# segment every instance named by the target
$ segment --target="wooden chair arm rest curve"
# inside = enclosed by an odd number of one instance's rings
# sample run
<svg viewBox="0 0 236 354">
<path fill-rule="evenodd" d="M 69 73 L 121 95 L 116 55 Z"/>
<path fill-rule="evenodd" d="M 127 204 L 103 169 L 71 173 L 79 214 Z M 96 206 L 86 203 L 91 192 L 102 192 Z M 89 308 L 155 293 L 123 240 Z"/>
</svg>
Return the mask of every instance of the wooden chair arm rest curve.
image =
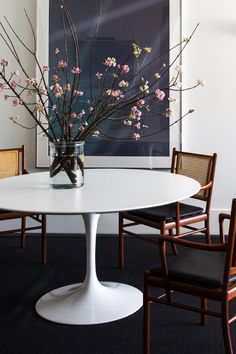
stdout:
<svg viewBox="0 0 236 354">
<path fill-rule="evenodd" d="M 224 229 L 224 225 L 223 225 L 225 220 L 230 220 L 230 214 L 224 213 L 220 213 L 219 216 L 219 225 L 220 241 L 221 243 L 225 242 L 225 236 Z"/>
<path fill-rule="evenodd" d="M 197 249 L 209 251 L 224 251 L 228 248 L 227 247 L 226 243 L 212 244 L 206 244 L 190 241 L 177 238 L 176 238 L 172 236 L 161 236 L 158 241 L 160 245 L 167 241 L 168 242 L 172 242 L 170 243 L 175 244 L 186 247 Z"/>
<path fill-rule="evenodd" d="M 204 190 L 210 188 L 212 185 L 212 181 L 211 181 L 205 185 L 201 186 L 200 190 Z"/>
<path fill-rule="evenodd" d="M 220 213 L 219 216 L 219 222 L 221 222 L 226 219 L 230 220 L 230 214 L 222 213 Z"/>
</svg>

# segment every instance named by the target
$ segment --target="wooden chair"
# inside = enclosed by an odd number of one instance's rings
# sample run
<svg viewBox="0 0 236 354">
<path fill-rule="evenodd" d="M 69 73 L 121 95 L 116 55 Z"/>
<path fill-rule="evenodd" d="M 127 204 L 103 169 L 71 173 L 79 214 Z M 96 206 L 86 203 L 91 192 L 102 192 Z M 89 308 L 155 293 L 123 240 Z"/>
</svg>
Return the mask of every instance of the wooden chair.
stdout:
<svg viewBox="0 0 236 354">
<path fill-rule="evenodd" d="M 5 234 L 9 233 L 20 232 L 21 243 L 21 247 L 24 248 L 26 244 L 26 231 L 29 231 L 39 229 L 41 230 L 41 253 L 42 263 L 46 265 L 46 215 L 36 215 L 29 213 L 16 212 L 4 210 L 0 210 L 0 221 L 6 220 L 21 219 L 21 227 L 14 229 L 1 230 L 0 234 Z M 28 173 L 26 170 L 25 146 L 23 144 L 21 148 L 0 149 L 0 178 L 4 178 L 12 176 L 16 176 L 20 174 L 24 174 Z M 40 225 L 34 226 L 26 226 L 27 217 L 28 217 L 36 221 Z"/>
<path fill-rule="evenodd" d="M 172 158 L 171 173 L 181 174 L 195 179 L 200 183 L 201 187 L 200 191 L 191 198 L 197 199 L 203 202 L 203 207 L 186 204 L 177 202 L 167 205 L 119 213 L 119 264 L 120 268 L 124 268 L 125 258 L 125 235 L 133 236 L 152 243 L 158 243 L 158 237 L 154 238 L 147 235 L 133 232 L 129 229 L 134 226 L 143 225 L 157 229 L 161 235 L 165 235 L 167 231 L 171 235 L 177 237 L 183 237 L 191 234 L 202 233 L 204 234 L 208 243 L 210 244 L 209 217 L 212 192 L 215 173 L 216 160 L 217 156 L 215 153 L 212 155 L 206 155 L 187 152 L 177 151 L 174 147 Z M 178 253 L 174 243 L 172 247 L 176 255 Z M 182 227 L 189 231 L 180 233 Z M 176 231 L 174 235 L 174 228 Z M 200 224 L 195 224 L 200 222 Z"/>
<path fill-rule="evenodd" d="M 236 245 L 235 241 L 236 235 L 236 197 L 232 202 L 228 239 L 226 243 L 214 244 L 209 245 L 171 237 L 166 235 L 159 239 L 160 253 L 161 262 L 157 267 L 144 273 L 144 354 L 150 354 L 150 304 L 154 302 L 172 306 L 200 313 L 201 315 L 201 324 L 206 324 L 207 315 L 215 316 L 220 318 L 222 324 L 225 353 L 229 354 L 233 354 L 230 332 L 230 324 L 236 320 L 236 316 L 229 318 L 229 304 L 236 296 Z M 176 302 L 174 298 L 175 292 L 196 296 L 201 298 L 201 304 L 199 307 Z M 185 247 L 185 253 L 177 258 L 172 255 L 166 256 L 165 251 L 165 242 L 178 245 L 179 248 Z M 214 311 L 207 308 L 207 300 L 210 299 L 220 302 L 220 311 Z M 164 289 L 164 294 L 159 296 L 153 295 L 153 290 L 157 290 L 158 287 Z M 224 218 L 222 215 L 219 222 L 223 222 Z M 219 229 L 222 230 L 221 224 Z"/>
</svg>

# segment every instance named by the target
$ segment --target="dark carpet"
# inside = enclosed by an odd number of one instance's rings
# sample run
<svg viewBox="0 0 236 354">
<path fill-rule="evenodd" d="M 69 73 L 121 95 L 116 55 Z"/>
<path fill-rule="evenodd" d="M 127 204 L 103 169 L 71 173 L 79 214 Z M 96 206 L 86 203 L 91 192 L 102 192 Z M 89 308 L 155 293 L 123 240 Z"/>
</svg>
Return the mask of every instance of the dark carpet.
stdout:
<svg viewBox="0 0 236 354">
<path fill-rule="evenodd" d="M 40 264 L 40 241 L 38 236 L 29 236 L 26 249 L 20 249 L 19 240 L 16 236 L 2 236 L 0 242 L 0 354 L 114 354 L 142 354 L 142 309 L 126 318 L 106 324 L 81 326 L 56 324 L 45 320 L 38 316 L 35 310 L 35 303 L 42 295 L 51 290 L 58 287 L 82 281 L 85 273 L 85 237 L 65 236 L 48 236 L 48 264 L 44 266 Z M 165 354 L 207 354 L 211 353 L 219 354 L 224 353 L 220 319 L 210 318 L 206 326 L 199 326 L 199 315 L 190 312 L 161 305 L 153 304 L 152 309 L 152 353 Z M 158 251 L 156 247 L 139 240 L 127 239 L 127 256 L 126 269 L 122 271 L 118 269 L 118 242 L 116 237 L 99 236 L 97 240 L 97 269 L 99 279 L 127 283 L 142 289 L 143 271 L 156 265 L 158 257 Z M 236 347 L 235 324 L 230 327 L 235 349 Z M 196 300 L 191 298 L 186 300 L 191 303 Z"/>
</svg>

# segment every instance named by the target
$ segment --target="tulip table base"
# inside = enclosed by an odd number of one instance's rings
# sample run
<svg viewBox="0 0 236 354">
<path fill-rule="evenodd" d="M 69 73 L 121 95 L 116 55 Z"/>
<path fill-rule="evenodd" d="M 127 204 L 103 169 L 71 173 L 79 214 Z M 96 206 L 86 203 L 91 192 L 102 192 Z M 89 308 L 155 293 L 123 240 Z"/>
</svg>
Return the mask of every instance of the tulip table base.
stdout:
<svg viewBox="0 0 236 354">
<path fill-rule="evenodd" d="M 96 272 L 96 235 L 98 219 L 100 215 L 95 213 L 88 213 L 83 215 L 86 232 L 86 247 L 87 253 L 86 257 L 87 261 L 86 274 L 84 282 L 61 287 L 50 292 L 41 297 L 36 304 L 36 311 L 41 317 L 54 322 L 66 324 L 92 324 L 105 323 L 123 318 L 137 311 L 143 304 L 142 292 L 139 290 L 129 285 L 112 282 L 99 282 Z"/>
<path fill-rule="evenodd" d="M 97 324 L 109 322 L 120 319 L 132 314 L 141 307 L 143 302 L 142 297 L 142 292 L 131 286 L 124 284 L 112 282 L 95 282 L 91 288 L 81 283 L 61 287 L 46 294 L 39 299 L 36 305 L 36 310 L 40 316 L 48 320 L 58 323 L 77 325 Z"/>
</svg>

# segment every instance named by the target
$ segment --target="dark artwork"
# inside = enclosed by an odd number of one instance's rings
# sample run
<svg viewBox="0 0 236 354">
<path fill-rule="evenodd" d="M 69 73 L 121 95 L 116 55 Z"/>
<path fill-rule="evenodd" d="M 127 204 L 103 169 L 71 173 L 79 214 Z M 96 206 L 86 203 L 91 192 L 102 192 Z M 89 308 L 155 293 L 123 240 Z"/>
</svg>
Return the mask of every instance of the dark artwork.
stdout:
<svg viewBox="0 0 236 354">
<path fill-rule="evenodd" d="M 93 78 L 97 72 L 104 70 L 103 62 L 108 57 L 114 57 L 121 63 L 125 61 L 133 42 L 137 42 L 141 47 L 152 47 L 151 57 L 155 57 L 160 53 L 167 53 L 144 72 L 143 76 L 156 73 L 162 62 L 169 64 L 169 0 L 103 0 L 103 13 L 96 40 L 92 70 Z M 79 37 L 80 65 L 82 69 L 81 78 L 81 90 L 85 92 L 81 105 L 82 109 L 89 98 L 90 84 L 89 74 L 91 69 L 90 62 L 93 40 L 99 14 L 100 0 L 88 0 L 84 1 L 74 0 L 64 0 L 71 15 Z M 87 156 L 169 156 L 169 127 L 160 133 L 144 138 L 139 141 L 119 141 L 93 137 L 88 139 L 85 152 Z M 58 0 L 50 0 L 49 17 L 49 65 L 51 69 L 55 64 L 55 48 L 64 48 L 63 41 L 63 29 Z M 161 130 L 169 124 L 169 119 L 157 115 L 156 117 L 144 118 L 145 123 L 148 122 L 149 128 L 142 132 L 143 134 Z M 107 123 L 105 128 L 107 133 L 115 130 L 115 135 L 124 138 L 127 133 L 125 127 L 112 123 Z M 164 112 L 168 107 L 168 100 L 164 100 L 163 103 L 158 103 L 155 108 L 157 112 Z M 168 73 L 161 81 L 161 87 L 168 86 L 169 78 Z M 130 60 L 129 65 L 131 69 L 129 75 L 132 75 L 133 64 Z M 97 95 L 95 86 L 92 94 Z"/>
</svg>

